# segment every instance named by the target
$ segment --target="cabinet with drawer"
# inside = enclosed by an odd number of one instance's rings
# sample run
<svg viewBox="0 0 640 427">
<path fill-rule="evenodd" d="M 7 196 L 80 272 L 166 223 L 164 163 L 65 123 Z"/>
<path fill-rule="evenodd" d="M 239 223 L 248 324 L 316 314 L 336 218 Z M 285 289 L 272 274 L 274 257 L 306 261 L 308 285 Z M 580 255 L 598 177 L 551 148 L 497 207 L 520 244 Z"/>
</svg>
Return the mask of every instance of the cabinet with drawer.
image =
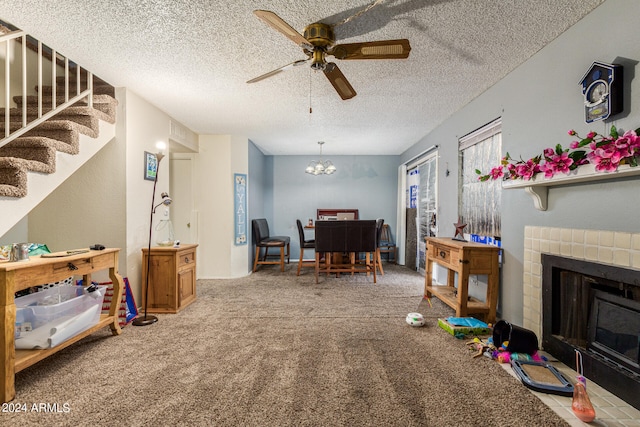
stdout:
<svg viewBox="0 0 640 427">
<path fill-rule="evenodd" d="M 499 288 L 499 278 L 498 247 L 446 238 L 426 237 L 426 268 L 424 292 L 426 297 L 435 296 L 454 309 L 457 317 L 463 317 L 473 314 L 482 315 L 489 324 L 496 321 L 496 310 Z M 487 275 L 487 289 L 484 301 L 468 296 L 469 274 Z M 446 284 L 432 283 L 433 263 L 444 266 L 448 271 Z M 455 276 L 456 272 L 458 276 L 458 287 L 455 286 Z"/>
<path fill-rule="evenodd" d="M 150 268 L 147 311 L 153 313 L 176 313 L 197 299 L 196 297 L 196 244 L 183 244 L 179 247 L 152 247 L 150 251 L 146 248 L 142 249 L 143 254 L 142 265 L 142 300 L 143 307 L 145 302 L 145 289 L 147 270 L 147 262 L 151 263 Z"/>
</svg>

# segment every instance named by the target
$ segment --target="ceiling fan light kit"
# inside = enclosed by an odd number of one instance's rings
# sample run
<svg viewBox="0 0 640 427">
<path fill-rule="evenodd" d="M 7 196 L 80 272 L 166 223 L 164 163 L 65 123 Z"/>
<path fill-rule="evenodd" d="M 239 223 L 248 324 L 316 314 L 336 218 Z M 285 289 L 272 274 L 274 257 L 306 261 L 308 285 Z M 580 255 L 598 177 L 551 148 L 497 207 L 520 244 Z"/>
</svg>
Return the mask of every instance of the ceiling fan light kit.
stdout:
<svg viewBox="0 0 640 427">
<path fill-rule="evenodd" d="M 326 56 L 333 56 L 338 60 L 395 59 L 403 59 L 408 58 L 411 48 L 408 40 L 404 39 L 342 44 L 335 44 L 334 25 L 316 22 L 307 26 L 302 35 L 276 14 L 270 11 L 262 10 L 255 10 L 254 14 L 265 23 L 288 38 L 301 47 L 307 59 L 299 60 L 247 81 L 247 83 L 254 83 L 272 76 L 297 65 L 311 61 L 311 69 L 323 71 L 325 75 L 341 98 L 345 100 L 355 97 L 357 93 L 335 63 L 326 61 Z M 380 2 L 375 2 L 366 9 L 353 16 L 355 18 Z"/>
<path fill-rule="evenodd" d="M 334 173 L 338 170 L 336 168 L 330 160 L 322 161 L 322 145 L 325 143 L 322 141 L 317 142 L 320 146 L 320 157 L 318 161 L 315 160 L 311 161 L 305 170 L 306 173 L 311 174 L 316 176 L 324 174 L 329 175 Z"/>
</svg>

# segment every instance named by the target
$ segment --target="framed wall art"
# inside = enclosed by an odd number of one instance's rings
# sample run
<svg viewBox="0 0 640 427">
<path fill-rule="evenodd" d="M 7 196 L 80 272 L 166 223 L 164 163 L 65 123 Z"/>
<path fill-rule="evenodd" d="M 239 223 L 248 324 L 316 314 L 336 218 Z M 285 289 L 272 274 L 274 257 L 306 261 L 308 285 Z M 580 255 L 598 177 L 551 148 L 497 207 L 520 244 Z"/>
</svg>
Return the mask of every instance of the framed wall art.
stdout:
<svg viewBox="0 0 640 427">
<path fill-rule="evenodd" d="M 236 174 L 234 176 L 234 234 L 235 238 L 234 241 L 235 245 L 246 245 L 248 241 L 247 238 L 247 203 L 246 199 L 247 191 L 247 178 L 246 174 Z"/>
<path fill-rule="evenodd" d="M 158 163 L 156 155 L 152 153 L 145 151 L 144 154 L 144 179 L 153 181 L 156 179 L 157 173 Z"/>
</svg>

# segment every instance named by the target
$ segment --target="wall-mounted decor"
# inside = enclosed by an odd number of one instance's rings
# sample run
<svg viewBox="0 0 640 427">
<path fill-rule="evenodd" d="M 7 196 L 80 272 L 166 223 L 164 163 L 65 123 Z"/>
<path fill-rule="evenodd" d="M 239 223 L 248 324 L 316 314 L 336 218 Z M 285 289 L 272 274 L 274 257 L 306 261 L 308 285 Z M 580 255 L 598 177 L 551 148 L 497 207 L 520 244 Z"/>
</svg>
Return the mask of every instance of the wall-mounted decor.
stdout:
<svg viewBox="0 0 640 427">
<path fill-rule="evenodd" d="M 145 151 L 144 154 L 144 179 L 154 181 L 156 177 L 158 165 L 156 154 Z"/>
<path fill-rule="evenodd" d="M 247 178 L 246 174 L 236 174 L 234 176 L 234 233 L 235 237 L 234 241 L 235 245 L 246 245 L 248 240 L 247 237 L 247 206 L 246 202 L 247 188 Z"/>
<path fill-rule="evenodd" d="M 623 67 L 620 65 L 616 65 L 594 62 L 580 81 L 584 98 L 585 118 L 586 123 L 590 123 L 598 120 L 604 120 L 623 111 Z"/>
</svg>

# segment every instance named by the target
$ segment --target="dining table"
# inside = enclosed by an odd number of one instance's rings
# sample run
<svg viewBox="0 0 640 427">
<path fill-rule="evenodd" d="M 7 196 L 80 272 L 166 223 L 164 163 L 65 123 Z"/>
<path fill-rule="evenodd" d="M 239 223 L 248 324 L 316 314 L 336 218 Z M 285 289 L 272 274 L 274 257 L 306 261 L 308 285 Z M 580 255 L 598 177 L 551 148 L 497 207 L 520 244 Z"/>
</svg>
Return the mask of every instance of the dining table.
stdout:
<svg viewBox="0 0 640 427">
<path fill-rule="evenodd" d="M 373 282 L 376 283 L 376 257 L 370 255 L 376 252 L 376 220 L 331 220 L 329 221 L 317 221 L 314 227 L 315 233 L 315 278 L 317 284 L 320 273 L 332 274 L 364 272 L 368 275 L 373 272 Z M 362 263 L 356 254 L 365 253 L 365 257 Z M 324 255 L 325 262 L 321 264 L 321 259 Z"/>
</svg>

